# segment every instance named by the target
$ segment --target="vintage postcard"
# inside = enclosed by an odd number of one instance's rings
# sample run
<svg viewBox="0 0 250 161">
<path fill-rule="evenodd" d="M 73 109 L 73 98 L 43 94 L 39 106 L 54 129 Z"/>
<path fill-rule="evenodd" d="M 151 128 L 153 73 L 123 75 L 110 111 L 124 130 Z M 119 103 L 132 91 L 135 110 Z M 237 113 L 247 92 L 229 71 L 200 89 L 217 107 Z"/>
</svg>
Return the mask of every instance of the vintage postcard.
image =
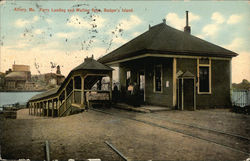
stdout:
<svg viewBox="0 0 250 161">
<path fill-rule="evenodd" d="M 250 5 L 249 1 L 194 1 L 190 0 L 178 1 L 86 1 L 76 0 L 44 1 L 0 0 L 0 7 L 0 145 L 0 159 L 9 160 L 162 160 L 250 160 L 250 55 Z"/>
</svg>

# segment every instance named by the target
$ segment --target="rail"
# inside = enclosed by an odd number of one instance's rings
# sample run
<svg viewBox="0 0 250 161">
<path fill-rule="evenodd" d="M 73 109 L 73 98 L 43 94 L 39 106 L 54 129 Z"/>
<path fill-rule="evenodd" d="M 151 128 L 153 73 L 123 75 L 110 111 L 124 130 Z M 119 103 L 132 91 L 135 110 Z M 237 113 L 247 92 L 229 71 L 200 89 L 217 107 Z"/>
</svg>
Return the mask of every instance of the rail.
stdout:
<svg viewBox="0 0 250 161">
<path fill-rule="evenodd" d="M 119 115 L 109 112 L 98 109 L 96 109 L 92 108 L 93 111 L 99 112 L 110 115 L 114 116 L 131 120 L 146 124 L 148 124 L 148 125 L 160 128 L 171 131 L 185 135 L 202 140 L 208 142 L 216 144 L 224 147 L 225 148 L 229 149 L 245 154 L 250 155 L 250 152 L 246 150 L 242 150 L 238 148 L 233 147 L 217 141 L 202 137 L 202 136 L 197 135 L 189 133 L 188 133 L 185 131 L 184 131 L 174 128 L 162 125 L 149 121 L 142 120 L 140 119 L 134 118 L 127 116 L 123 116 Z"/>
<path fill-rule="evenodd" d="M 64 101 L 59 108 L 59 114 L 57 115 L 62 116 L 68 109 L 69 107 L 70 109 L 72 102 L 72 100 L 73 96 L 72 98 L 74 91 L 73 93 L 73 89 L 67 97 L 66 97 Z"/>
</svg>

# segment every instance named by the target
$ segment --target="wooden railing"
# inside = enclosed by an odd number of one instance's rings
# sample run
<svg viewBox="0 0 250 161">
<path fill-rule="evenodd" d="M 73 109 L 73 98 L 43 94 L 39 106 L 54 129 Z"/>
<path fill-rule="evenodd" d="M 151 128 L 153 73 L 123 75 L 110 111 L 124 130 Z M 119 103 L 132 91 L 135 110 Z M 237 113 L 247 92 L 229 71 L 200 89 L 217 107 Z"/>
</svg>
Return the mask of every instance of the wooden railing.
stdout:
<svg viewBox="0 0 250 161">
<path fill-rule="evenodd" d="M 73 101 L 73 96 L 74 90 L 72 90 L 70 94 L 66 97 L 64 101 L 59 108 L 59 112 L 58 116 L 63 116 L 64 113 L 70 108 Z"/>
</svg>

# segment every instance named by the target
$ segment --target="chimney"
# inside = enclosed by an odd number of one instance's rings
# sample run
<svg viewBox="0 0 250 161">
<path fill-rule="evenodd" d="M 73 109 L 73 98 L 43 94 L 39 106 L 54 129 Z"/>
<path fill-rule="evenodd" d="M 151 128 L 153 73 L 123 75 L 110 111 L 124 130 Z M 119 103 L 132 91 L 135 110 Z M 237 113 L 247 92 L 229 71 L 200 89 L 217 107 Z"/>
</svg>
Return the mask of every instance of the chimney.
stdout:
<svg viewBox="0 0 250 161">
<path fill-rule="evenodd" d="M 61 74 L 60 67 L 58 64 L 57 67 L 56 74 Z"/>
<path fill-rule="evenodd" d="M 184 28 L 184 32 L 189 33 L 190 35 L 191 31 L 191 28 L 188 24 L 188 11 L 186 11 L 186 26 Z"/>
<path fill-rule="evenodd" d="M 164 17 L 163 22 L 165 25 L 166 23 L 166 19 Z"/>
</svg>

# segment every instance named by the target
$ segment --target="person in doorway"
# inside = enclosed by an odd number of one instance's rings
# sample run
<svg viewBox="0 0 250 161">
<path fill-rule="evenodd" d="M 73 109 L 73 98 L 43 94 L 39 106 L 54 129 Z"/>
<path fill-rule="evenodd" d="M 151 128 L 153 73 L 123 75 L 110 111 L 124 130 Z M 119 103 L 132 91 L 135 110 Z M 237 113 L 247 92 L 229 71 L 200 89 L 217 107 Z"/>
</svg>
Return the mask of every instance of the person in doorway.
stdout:
<svg viewBox="0 0 250 161">
<path fill-rule="evenodd" d="M 134 82 L 134 84 L 132 94 L 133 106 L 137 106 L 136 107 L 140 106 L 139 96 L 140 92 L 140 89 L 138 84 L 136 83 L 138 82 Z"/>
<path fill-rule="evenodd" d="M 118 89 L 117 85 L 114 83 L 114 88 L 113 95 L 113 99 L 114 103 L 117 103 L 118 97 L 119 92 Z"/>
</svg>

